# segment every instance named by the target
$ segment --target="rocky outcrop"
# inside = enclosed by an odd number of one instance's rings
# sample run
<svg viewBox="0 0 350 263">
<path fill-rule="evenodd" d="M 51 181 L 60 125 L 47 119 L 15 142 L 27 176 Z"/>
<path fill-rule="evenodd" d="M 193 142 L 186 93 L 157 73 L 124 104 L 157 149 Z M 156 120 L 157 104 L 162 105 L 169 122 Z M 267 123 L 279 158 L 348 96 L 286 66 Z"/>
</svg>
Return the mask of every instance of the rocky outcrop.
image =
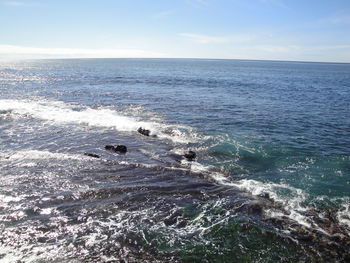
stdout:
<svg viewBox="0 0 350 263">
<path fill-rule="evenodd" d="M 96 154 L 90 153 L 84 153 L 84 155 L 95 158 L 100 158 L 100 156 Z"/>
<path fill-rule="evenodd" d="M 196 153 L 195 152 L 190 150 L 190 151 L 184 153 L 184 157 L 189 161 L 193 161 L 196 157 Z"/>
<path fill-rule="evenodd" d="M 146 129 L 143 129 L 141 126 L 137 131 L 141 134 L 145 136 L 150 136 L 150 130 Z"/>
<path fill-rule="evenodd" d="M 113 151 L 119 153 L 126 153 L 127 151 L 127 147 L 124 145 L 106 145 L 105 148 L 107 150 Z"/>
</svg>

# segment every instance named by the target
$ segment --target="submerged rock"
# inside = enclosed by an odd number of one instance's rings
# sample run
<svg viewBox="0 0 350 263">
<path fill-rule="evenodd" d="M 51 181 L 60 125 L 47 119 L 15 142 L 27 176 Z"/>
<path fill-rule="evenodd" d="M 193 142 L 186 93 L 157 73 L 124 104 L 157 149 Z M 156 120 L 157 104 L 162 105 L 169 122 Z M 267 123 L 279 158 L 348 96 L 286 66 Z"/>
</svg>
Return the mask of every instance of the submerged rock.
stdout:
<svg viewBox="0 0 350 263">
<path fill-rule="evenodd" d="M 264 192 L 259 195 L 259 196 L 263 198 L 270 199 L 270 194 L 268 192 Z"/>
<path fill-rule="evenodd" d="M 173 153 L 169 153 L 169 157 L 176 161 L 176 162 L 180 163 L 183 158 L 183 156 L 179 154 Z"/>
<path fill-rule="evenodd" d="M 125 153 L 127 152 L 127 147 L 124 145 L 117 145 L 115 148 L 115 150 L 116 152 Z"/>
<path fill-rule="evenodd" d="M 184 157 L 189 161 L 193 161 L 196 157 L 196 153 L 195 152 L 190 150 L 190 151 L 184 153 Z"/>
<path fill-rule="evenodd" d="M 105 148 L 106 150 L 110 150 L 116 152 L 122 153 L 126 153 L 127 151 L 127 147 L 124 145 L 106 145 Z"/>
<path fill-rule="evenodd" d="M 90 153 L 84 153 L 84 155 L 95 158 L 100 158 L 100 156 L 96 154 Z"/>
<path fill-rule="evenodd" d="M 111 145 L 106 145 L 105 148 L 107 150 L 114 150 L 115 148 L 115 146 Z"/>
<path fill-rule="evenodd" d="M 145 129 L 144 130 L 141 126 L 137 131 L 141 134 L 145 136 L 150 136 L 150 130 Z"/>
</svg>

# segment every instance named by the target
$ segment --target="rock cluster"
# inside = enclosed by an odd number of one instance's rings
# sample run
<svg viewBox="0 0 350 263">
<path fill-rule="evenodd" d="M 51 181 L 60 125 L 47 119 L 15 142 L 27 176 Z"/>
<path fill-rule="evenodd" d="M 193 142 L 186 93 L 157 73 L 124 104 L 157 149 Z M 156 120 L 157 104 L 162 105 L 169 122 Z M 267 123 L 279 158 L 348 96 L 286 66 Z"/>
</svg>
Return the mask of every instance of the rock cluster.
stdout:
<svg viewBox="0 0 350 263">
<path fill-rule="evenodd" d="M 145 136 L 150 136 L 150 130 L 146 129 L 143 129 L 141 126 L 137 131 L 141 134 Z"/>
<path fill-rule="evenodd" d="M 108 150 L 120 153 L 126 153 L 127 151 L 127 147 L 124 145 L 107 145 L 106 144 L 105 149 Z"/>
<path fill-rule="evenodd" d="M 125 154 L 128 151 L 126 146 L 124 145 L 105 145 L 104 149 L 111 151 L 121 154 Z M 186 152 L 185 152 L 181 155 L 177 155 L 180 159 L 183 158 L 184 158 L 189 161 L 194 161 L 196 158 L 196 154 L 194 151 L 190 150 Z M 145 136 L 150 136 L 151 132 L 150 130 L 139 127 L 137 131 L 139 133 Z M 84 155 L 95 158 L 100 158 L 100 156 L 96 154 L 92 153 L 84 153 Z"/>
</svg>

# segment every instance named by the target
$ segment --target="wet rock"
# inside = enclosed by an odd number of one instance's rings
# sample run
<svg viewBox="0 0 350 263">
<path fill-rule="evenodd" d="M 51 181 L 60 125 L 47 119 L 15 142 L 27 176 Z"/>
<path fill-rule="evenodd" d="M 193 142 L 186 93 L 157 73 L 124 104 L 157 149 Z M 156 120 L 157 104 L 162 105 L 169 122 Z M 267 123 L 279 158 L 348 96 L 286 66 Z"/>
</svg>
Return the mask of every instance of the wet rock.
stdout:
<svg viewBox="0 0 350 263">
<path fill-rule="evenodd" d="M 255 200 L 251 200 L 248 202 L 243 203 L 241 206 L 237 207 L 236 212 L 247 214 L 260 217 L 264 216 L 264 212 L 265 210 L 270 208 L 269 202 L 264 201 L 266 200 L 261 200 L 257 199 Z"/>
<path fill-rule="evenodd" d="M 346 240 L 346 236 L 342 233 L 337 233 L 335 234 L 331 236 L 330 235 L 330 240 L 336 242 L 340 243 L 342 242 L 346 243 L 343 241 Z"/>
<path fill-rule="evenodd" d="M 84 155 L 95 158 L 100 158 L 100 156 L 96 154 L 90 153 L 84 153 Z"/>
<path fill-rule="evenodd" d="M 150 136 L 150 130 L 145 129 L 144 130 L 141 126 L 137 131 L 141 134 L 145 136 Z"/>
<path fill-rule="evenodd" d="M 291 232 L 294 236 L 296 238 L 301 241 L 308 242 L 312 242 L 314 240 L 314 236 L 313 236 L 311 231 L 308 230 L 305 226 L 297 225 L 298 226 L 294 226 L 294 228 Z"/>
<path fill-rule="evenodd" d="M 106 145 L 105 148 L 107 150 L 114 150 L 115 148 L 115 146 L 113 145 Z"/>
<path fill-rule="evenodd" d="M 35 216 L 40 214 L 40 209 L 38 207 L 34 207 L 32 208 L 28 208 L 23 211 L 29 216 Z"/>
<path fill-rule="evenodd" d="M 270 197 L 269 193 L 265 192 L 263 194 L 262 192 L 259 196 L 263 198 L 270 199 Z"/>
<path fill-rule="evenodd" d="M 120 153 L 126 153 L 127 151 L 127 147 L 124 145 L 107 145 L 106 144 L 105 149 L 108 150 Z"/>
<path fill-rule="evenodd" d="M 175 153 L 170 153 L 169 156 L 171 158 L 177 162 L 181 162 L 181 161 L 183 158 L 183 156 Z"/>
<path fill-rule="evenodd" d="M 175 212 L 166 218 L 164 219 L 164 223 L 166 226 L 175 225 L 178 221 L 181 215 L 181 211 L 177 211 Z"/>
<path fill-rule="evenodd" d="M 182 220 L 178 222 L 176 226 L 178 228 L 183 228 L 187 226 L 187 222 L 184 220 Z"/>
<path fill-rule="evenodd" d="M 170 226 L 176 224 L 177 220 L 178 219 L 174 217 L 172 218 L 167 218 L 164 220 L 164 224 L 167 226 Z"/>
<path fill-rule="evenodd" d="M 127 147 L 124 145 L 118 145 L 115 147 L 115 151 L 122 153 L 126 153 L 127 151 Z"/>
<path fill-rule="evenodd" d="M 330 208 L 326 210 L 325 213 L 325 217 L 331 221 L 333 223 L 338 223 L 338 221 L 336 217 L 337 211 L 334 209 L 330 209 Z"/>
<path fill-rule="evenodd" d="M 195 152 L 190 150 L 190 151 L 184 153 L 184 157 L 189 161 L 193 161 L 196 157 L 196 153 Z"/>
<path fill-rule="evenodd" d="M 250 213 L 256 215 L 262 215 L 263 213 L 263 208 L 264 208 L 262 204 L 253 204 L 255 205 L 251 205 L 248 210 L 249 212 Z"/>
<path fill-rule="evenodd" d="M 48 237 L 38 237 L 37 240 L 38 243 L 46 243 L 51 239 Z M 1 255 L 0 257 L 1 259 Z"/>
</svg>

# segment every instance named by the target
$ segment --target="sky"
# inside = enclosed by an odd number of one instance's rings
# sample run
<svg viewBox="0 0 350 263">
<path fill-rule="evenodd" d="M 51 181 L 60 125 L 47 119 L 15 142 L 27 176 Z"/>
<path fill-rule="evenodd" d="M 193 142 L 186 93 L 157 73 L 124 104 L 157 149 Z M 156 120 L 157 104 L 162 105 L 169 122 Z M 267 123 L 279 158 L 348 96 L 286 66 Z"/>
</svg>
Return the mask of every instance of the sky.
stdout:
<svg viewBox="0 0 350 263">
<path fill-rule="evenodd" d="M 153 58 L 204 58 L 303 61 L 350 62 L 350 0 L 15 0 L 0 0 L 0 59 L 55 58 L 104 58 L 108 57 Z"/>
</svg>

